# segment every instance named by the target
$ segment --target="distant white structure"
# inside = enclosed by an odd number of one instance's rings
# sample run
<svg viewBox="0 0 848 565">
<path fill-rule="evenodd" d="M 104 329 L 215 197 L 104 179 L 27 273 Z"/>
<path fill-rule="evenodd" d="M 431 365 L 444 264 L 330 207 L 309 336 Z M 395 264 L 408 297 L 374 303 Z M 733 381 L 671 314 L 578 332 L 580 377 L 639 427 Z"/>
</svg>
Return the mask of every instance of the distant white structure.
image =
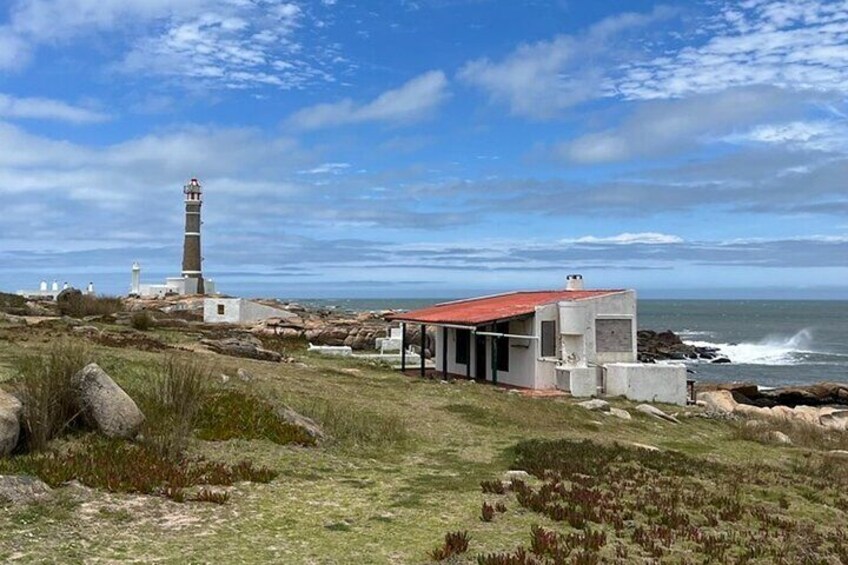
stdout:
<svg viewBox="0 0 848 565">
<path fill-rule="evenodd" d="M 380 351 L 381 355 L 387 352 L 400 352 L 402 345 L 402 338 L 403 332 L 402 328 L 397 327 L 389 328 L 389 337 L 377 338 L 375 342 L 375 348 Z"/>
<path fill-rule="evenodd" d="M 145 284 L 141 283 L 141 267 L 138 262 L 134 262 L 131 271 L 131 276 L 130 295 L 145 298 L 163 298 L 170 295 L 191 295 L 198 294 L 198 279 L 186 276 L 178 277 L 167 277 L 164 284 Z M 215 282 L 211 279 L 204 280 L 206 294 L 215 294 Z"/>
<path fill-rule="evenodd" d="M 19 290 L 15 293 L 28 299 L 41 300 L 56 300 L 57 296 L 64 290 L 68 290 L 72 288 L 68 282 L 64 282 L 61 289 L 57 280 L 54 280 L 50 286 L 46 280 L 39 281 L 38 290 Z M 84 294 L 94 294 L 94 283 L 90 281 Z"/>
<path fill-rule="evenodd" d="M 251 324 L 272 318 L 288 319 L 297 318 L 296 314 L 283 309 L 277 308 L 241 298 L 205 298 L 204 303 L 204 323 Z M 207 289 L 211 281 L 206 279 Z"/>
</svg>

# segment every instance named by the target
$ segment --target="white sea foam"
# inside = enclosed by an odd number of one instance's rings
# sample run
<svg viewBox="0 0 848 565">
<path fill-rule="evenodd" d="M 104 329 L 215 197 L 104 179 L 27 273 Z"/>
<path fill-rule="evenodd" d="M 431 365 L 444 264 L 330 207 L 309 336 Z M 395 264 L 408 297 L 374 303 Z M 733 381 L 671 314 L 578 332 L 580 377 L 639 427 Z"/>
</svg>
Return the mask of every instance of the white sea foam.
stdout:
<svg viewBox="0 0 848 565">
<path fill-rule="evenodd" d="M 812 350 L 813 334 L 808 327 L 791 336 L 770 335 L 756 343 L 745 342 L 736 344 L 722 343 L 715 343 L 704 341 L 685 341 L 689 344 L 702 347 L 711 347 L 718 348 L 720 353 L 736 364 L 781 365 L 793 365 L 805 362 L 805 356 L 819 352 Z"/>
</svg>

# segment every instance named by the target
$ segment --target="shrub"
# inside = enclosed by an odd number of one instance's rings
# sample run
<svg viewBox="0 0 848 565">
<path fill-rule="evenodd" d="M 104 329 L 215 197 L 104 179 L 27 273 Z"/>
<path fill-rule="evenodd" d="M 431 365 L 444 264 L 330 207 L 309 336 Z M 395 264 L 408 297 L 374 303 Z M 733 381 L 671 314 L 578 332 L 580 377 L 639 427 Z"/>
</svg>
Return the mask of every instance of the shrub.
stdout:
<svg viewBox="0 0 848 565">
<path fill-rule="evenodd" d="M 470 537 L 467 531 L 458 532 L 450 532 L 445 535 L 445 539 L 443 545 L 430 552 L 430 556 L 433 561 L 443 561 L 467 551 L 469 546 Z"/>
<path fill-rule="evenodd" d="M 281 445 L 292 444 L 310 446 L 315 444 L 315 440 L 303 428 L 285 421 L 268 402 L 246 393 L 235 390 L 224 390 L 210 395 L 198 409 L 196 422 L 197 430 L 196 434 L 200 439 L 212 441 L 224 441 L 232 439 L 266 439 Z"/>
<path fill-rule="evenodd" d="M 192 359 L 170 356 L 163 362 L 153 382 L 151 404 L 146 425 L 145 439 L 165 457 L 176 457 L 183 453 L 196 423 L 198 414 L 208 395 L 208 385 L 210 378 L 210 371 L 204 364 Z"/>
<path fill-rule="evenodd" d="M 482 521 L 487 522 L 491 522 L 495 515 L 495 509 L 490 503 L 484 502 L 481 508 L 481 517 Z"/>
<path fill-rule="evenodd" d="M 117 297 L 96 296 L 83 294 L 78 291 L 66 291 L 57 298 L 57 304 L 60 314 L 76 318 L 80 318 L 90 316 L 102 316 L 115 314 L 124 310 L 124 305 L 122 299 Z"/>
<path fill-rule="evenodd" d="M 198 485 L 217 485 L 228 486 L 240 481 L 268 482 L 276 476 L 275 472 L 265 468 L 256 468 L 246 461 L 232 466 L 200 459 L 167 458 L 147 444 L 133 444 L 118 440 L 88 436 L 74 448 L 56 452 L 34 454 L 0 461 L 0 473 L 22 473 L 36 475 L 53 488 L 71 480 L 77 480 L 87 486 L 117 492 L 160 495 L 179 502 L 185 499 L 184 489 Z M 210 491 L 205 495 L 202 490 L 195 500 L 221 503 L 227 501 L 225 497 Z"/>
<path fill-rule="evenodd" d="M 133 313 L 130 319 L 130 324 L 132 328 L 141 331 L 147 331 L 154 325 L 154 318 L 146 311 L 142 310 Z"/>
<path fill-rule="evenodd" d="M 45 354 L 24 357 L 18 361 L 17 372 L 18 377 L 17 388 L 24 406 L 22 421 L 23 437 L 22 443 L 26 451 L 43 450 L 50 440 L 72 424 L 78 414 L 72 382 L 72 377 L 92 360 L 90 353 L 83 345 L 68 341 L 58 341 L 53 343 Z"/>
</svg>

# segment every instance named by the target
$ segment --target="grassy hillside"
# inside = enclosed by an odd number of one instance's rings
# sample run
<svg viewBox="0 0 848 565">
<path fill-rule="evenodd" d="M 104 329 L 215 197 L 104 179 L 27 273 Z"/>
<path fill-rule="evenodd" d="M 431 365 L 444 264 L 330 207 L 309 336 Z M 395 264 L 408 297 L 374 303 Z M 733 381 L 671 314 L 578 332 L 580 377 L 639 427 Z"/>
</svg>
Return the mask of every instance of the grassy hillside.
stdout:
<svg viewBox="0 0 848 565">
<path fill-rule="evenodd" d="M 845 523 L 848 507 L 846 465 L 829 465 L 823 437 L 799 446 L 775 446 L 752 441 L 739 423 L 682 415 L 678 426 L 634 412 L 632 404 L 617 400 L 613 404 L 634 414 L 628 421 L 583 410 L 571 399 L 529 398 L 489 386 L 464 382 L 444 383 L 402 376 L 386 369 L 345 360 L 323 359 L 296 352 L 297 363 L 275 364 L 231 358 L 198 351 L 180 353 L 209 361 L 216 381 L 257 394 L 273 403 L 285 403 L 320 422 L 333 439 L 318 448 L 281 446 L 265 440 L 193 441 L 191 451 L 212 460 L 235 462 L 246 458 L 280 473 L 270 484 L 236 484 L 226 504 L 178 503 L 161 498 L 99 492 L 77 487 L 62 488 L 49 502 L 0 508 L 0 559 L 29 562 L 133 560 L 171 562 L 424 563 L 448 532 L 468 532 L 470 549 L 454 561 L 476 563 L 478 555 L 508 552 L 531 545 L 531 528 L 539 526 L 564 535 L 581 531 L 532 507 L 527 498 L 544 483 L 537 476 L 503 494 L 483 493 L 480 481 L 498 480 L 511 468 L 526 468 L 555 469 L 563 485 L 587 484 L 620 511 L 621 531 L 612 515 L 589 522 L 585 529 L 604 532 L 608 539 L 598 554 L 603 560 L 650 561 L 651 534 L 635 534 L 637 527 L 649 528 L 672 506 L 707 533 L 775 531 L 775 538 L 790 542 L 822 535 L 820 549 L 801 548 L 812 558 L 827 555 L 839 563 L 839 525 Z M 97 362 L 134 397 L 150 387 L 150 375 L 166 353 L 96 347 Z M 36 352 L 69 330 L 56 326 L 24 330 L 0 326 L 0 380 L 12 378 L 15 358 L 26 352 Z M 704 562 L 699 542 L 677 537 L 661 554 L 671 562 Z M 708 493 L 647 512 L 642 483 L 661 493 Z M 193 348 L 198 336 L 176 330 L 156 330 L 166 342 Z M 604 451 L 557 440 L 586 440 L 609 446 L 618 441 L 624 451 Z M 480 519 L 483 502 L 507 507 L 488 522 Z M 720 558 L 737 562 L 745 540 L 740 537 Z M 778 516 L 785 522 L 762 526 L 763 515 Z M 635 448 L 632 443 L 659 447 L 659 454 Z M 247 382 L 236 378 L 238 368 L 251 375 Z M 528 448 L 525 440 L 555 441 Z M 769 556 L 753 556 L 752 562 L 773 562 Z"/>
</svg>

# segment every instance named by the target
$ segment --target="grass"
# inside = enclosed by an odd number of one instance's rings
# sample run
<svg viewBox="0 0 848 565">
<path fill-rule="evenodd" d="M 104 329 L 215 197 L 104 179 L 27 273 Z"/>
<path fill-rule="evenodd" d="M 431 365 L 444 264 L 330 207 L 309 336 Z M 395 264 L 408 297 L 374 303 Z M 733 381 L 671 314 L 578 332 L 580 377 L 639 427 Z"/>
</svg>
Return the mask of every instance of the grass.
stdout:
<svg viewBox="0 0 848 565">
<path fill-rule="evenodd" d="M 588 521 L 584 531 L 519 504 L 515 490 L 482 493 L 481 481 L 499 482 L 503 472 L 522 464 L 524 442 L 591 441 L 602 448 L 617 440 L 625 456 L 599 451 L 612 473 L 635 472 L 653 477 L 651 485 L 681 482 L 695 493 L 707 493 L 709 506 L 734 513 L 732 484 L 737 483 L 744 508 L 738 523 L 746 535 L 769 513 L 796 524 L 792 557 L 806 551 L 813 556 L 834 556 L 848 509 L 848 499 L 841 474 L 846 461 L 828 456 L 816 445 L 774 446 L 741 436 L 736 423 L 700 418 L 681 418 L 682 424 L 670 425 L 634 412 L 632 404 L 615 399 L 611 403 L 634 414 L 631 422 L 587 412 L 569 400 L 523 398 L 481 384 L 425 382 L 351 360 L 326 359 L 298 353 L 298 363 L 272 364 L 205 354 L 210 369 L 210 395 L 233 389 L 277 407 L 284 403 L 317 421 L 332 439 L 317 448 L 301 449 L 243 437 L 222 441 L 190 440 L 185 457 L 232 466 L 245 459 L 279 474 L 273 482 L 230 487 L 226 504 L 176 505 L 160 497 L 139 498 L 95 493 L 79 510 L 56 516 L 33 515 L 22 525 L 0 509 L 0 560 L 97 560 L 329 563 L 424 563 L 444 544 L 446 532 L 468 532 L 468 551 L 451 556 L 446 563 L 476 563 L 478 556 L 514 554 L 521 545 L 531 558 L 535 526 L 565 537 L 572 546 L 571 560 L 586 551 L 586 541 L 567 536 L 602 530 L 608 537 L 598 553 L 624 563 L 644 559 L 647 550 L 633 538 L 636 524 L 627 525 L 619 537 L 613 525 Z M 165 353 L 96 346 L 93 351 L 102 367 L 135 398 L 150 396 Z M 13 341 L 0 341 L 0 365 L 9 366 L 21 354 L 42 353 L 47 346 L 36 328 L 14 329 Z M 603 493 L 620 494 L 624 509 L 632 505 L 633 489 L 611 489 L 603 480 L 610 473 L 588 466 L 583 469 Z M 675 540 L 660 562 L 702 562 L 682 552 L 696 548 L 696 542 Z M 648 545 L 661 517 L 649 508 L 646 515 L 638 514 L 645 530 L 635 537 Z M 218 383 L 219 373 L 233 374 L 241 367 L 255 377 L 250 383 Z M 169 329 L 174 344 L 190 348 L 197 336 Z M 684 502 L 679 505 L 697 525 L 707 508 Z M 132 527 L 127 527 L 126 513 L 82 511 L 103 506 L 108 499 L 110 507 L 131 509 Z M 631 441 L 660 448 L 660 458 L 625 447 Z M 484 501 L 496 510 L 490 522 L 480 520 Z M 526 483 L 536 494 L 546 481 L 535 477 Z M 183 490 L 186 497 L 199 496 L 201 486 Z M 86 437 L 70 438 L 69 444 L 80 446 Z M 779 526 L 766 526 L 777 536 Z"/>
<path fill-rule="evenodd" d="M 78 292 L 70 292 L 59 299 L 57 304 L 60 314 L 75 318 L 81 318 L 91 316 L 105 316 L 115 314 L 124 310 L 123 300 L 119 297 L 97 296 L 85 294 Z"/>
<path fill-rule="evenodd" d="M 78 413 L 72 381 L 73 376 L 91 361 L 91 353 L 86 347 L 75 342 L 61 340 L 53 343 L 45 353 L 40 355 L 27 355 L 19 359 L 16 367 L 17 379 L 17 390 L 24 406 L 22 422 L 23 439 L 22 444 L 26 451 L 37 451 L 45 448 L 50 440 L 72 425 Z"/>
</svg>

